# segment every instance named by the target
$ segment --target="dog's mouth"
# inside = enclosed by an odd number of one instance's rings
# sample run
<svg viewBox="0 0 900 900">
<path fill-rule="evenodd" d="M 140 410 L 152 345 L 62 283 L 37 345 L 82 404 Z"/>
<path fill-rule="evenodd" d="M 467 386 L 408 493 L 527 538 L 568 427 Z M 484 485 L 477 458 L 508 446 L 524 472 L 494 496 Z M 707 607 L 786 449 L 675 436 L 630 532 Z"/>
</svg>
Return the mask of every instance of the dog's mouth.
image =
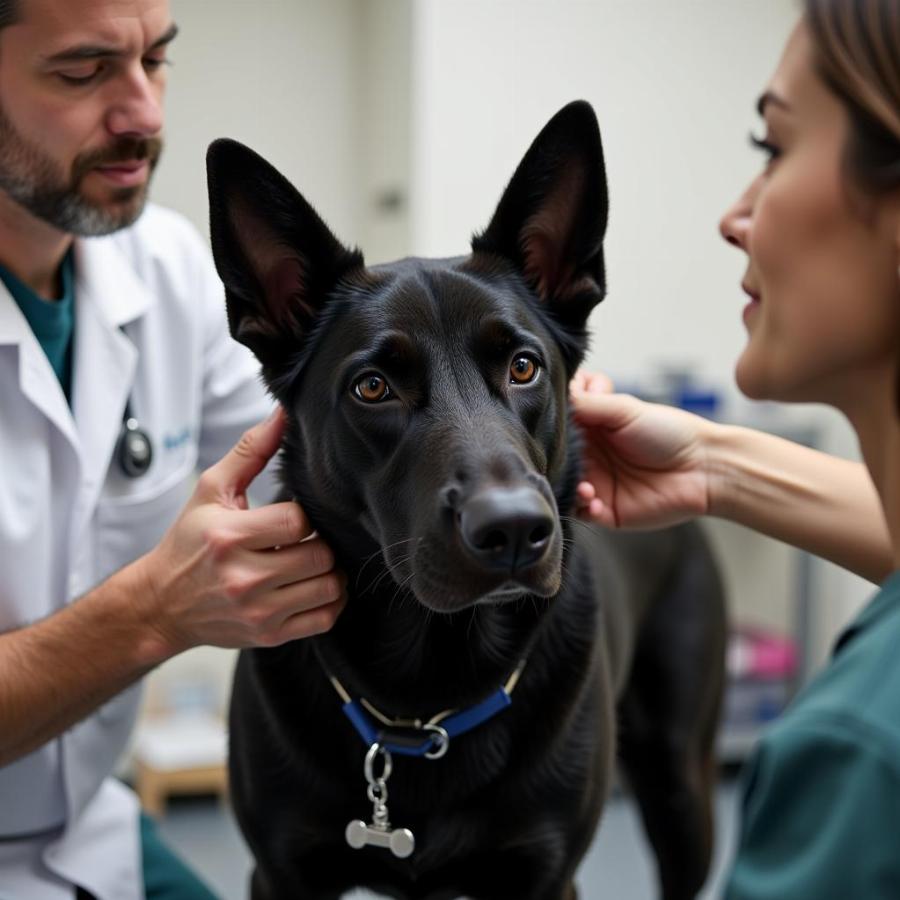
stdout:
<svg viewBox="0 0 900 900">
<path fill-rule="evenodd" d="M 476 599 L 475 603 L 478 605 L 497 605 L 515 601 L 527 596 L 531 592 L 526 588 L 514 581 L 510 580 L 505 582 L 498 587 Z"/>
<path fill-rule="evenodd" d="M 500 586 L 479 593 L 457 583 L 438 586 L 426 583 L 424 579 L 414 578 L 410 581 L 410 588 L 417 601 L 425 608 L 433 612 L 448 614 L 476 607 L 487 607 L 507 605 L 528 597 L 548 599 L 558 593 L 560 580 L 556 579 L 553 588 L 537 588 L 533 586 L 527 586 L 515 581 L 505 581 Z"/>
<path fill-rule="evenodd" d="M 497 606 L 514 602 L 529 596 L 547 599 L 555 595 L 561 587 L 561 537 L 556 533 L 541 562 L 519 572 L 506 574 L 487 571 L 472 564 L 465 557 L 453 552 L 446 542 L 423 540 L 419 542 L 417 552 L 396 565 L 389 565 L 395 582 L 409 591 L 420 605 L 433 612 L 448 614 L 477 606 Z"/>
</svg>

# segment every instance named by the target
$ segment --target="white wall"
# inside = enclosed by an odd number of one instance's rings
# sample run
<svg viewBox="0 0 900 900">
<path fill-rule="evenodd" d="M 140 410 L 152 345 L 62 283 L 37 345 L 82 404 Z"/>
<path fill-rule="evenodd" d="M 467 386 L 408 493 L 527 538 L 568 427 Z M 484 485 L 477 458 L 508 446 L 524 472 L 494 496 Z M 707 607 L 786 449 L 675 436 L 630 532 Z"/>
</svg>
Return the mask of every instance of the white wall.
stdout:
<svg viewBox="0 0 900 900">
<path fill-rule="evenodd" d="M 362 32 L 362 69 L 360 98 L 362 131 L 359 149 L 363 159 L 360 169 L 363 180 L 361 213 L 363 230 L 352 240 L 361 244 L 369 265 L 408 255 L 411 244 L 409 206 L 412 145 L 411 95 L 413 82 L 412 61 L 412 12 L 414 0 L 359 0 Z"/>
<path fill-rule="evenodd" d="M 359 233 L 362 146 L 359 126 L 361 69 L 359 0 L 171 0 L 173 16 L 181 31 L 172 46 L 166 112 L 166 149 L 154 182 L 152 198 L 187 214 L 205 235 L 208 230 L 205 154 L 209 142 L 218 137 L 230 137 L 246 143 L 281 170 L 339 233 Z"/>
<path fill-rule="evenodd" d="M 624 376 L 644 374 L 648 366 L 661 361 L 694 363 L 711 375 L 728 382 L 742 339 L 739 254 L 723 244 L 716 231 L 719 216 L 762 161 L 751 154 L 745 135 L 757 125 L 754 107 L 795 18 L 795 0 L 681 0 L 588 0 L 421 0 L 415 5 L 414 250 L 428 256 L 464 252 L 470 233 L 486 224 L 503 187 L 529 143 L 553 113 L 571 99 L 586 98 L 595 106 L 603 135 L 611 202 L 607 252 L 610 295 L 594 316 L 594 361 Z"/>
<path fill-rule="evenodd" d="M 745 262 L 742 254 L 724 244 L 716 229 L 721 215 L 763 163 L 749 145 L 747 133 L 760 130 L 754 105 L 777 63 L 784 42 L 799 14 L 796 0 L 452 0 L 417 0 L 414 6 L 413 53 L 412 248 L 417 254 L 442 256 L 465 252 L 472 232 L 483 228 L 522 154 L 545 122 L 564 104 L 579 97 L 591 101 L 597 112 L 603 136 L 611 205 L 606 247 L 609 295 L 592 316 L 593 346 L 587 364 L 611 373 L 619 383 L 645 382 L 660 368 L 690 368 L 722 391 L 729 420 L 767 420 L 771 405 L 746 403 L 733 385 L 733 367 L 746 339 L 740 315 L 745 299 L 739 285 Z M 780 547 L 735 527 L 716 529 L 716 540 L 740 565 L 733 569 L 735 593 L 743 596 L 740 618 L 790 624 L 791 561 Z M 818 562 L 813 568 L 813 622 L 808 638 L 814 663 L 824 659 L 836 630 L 871 591 L 870 585 Z M 852 457 L 858 453 L 848 427 L 837 414 L 819 407 L 779 409 L 776 417 L 789 427 L 812 425 L 819 428 L 823 447 Z"/>
</svg>

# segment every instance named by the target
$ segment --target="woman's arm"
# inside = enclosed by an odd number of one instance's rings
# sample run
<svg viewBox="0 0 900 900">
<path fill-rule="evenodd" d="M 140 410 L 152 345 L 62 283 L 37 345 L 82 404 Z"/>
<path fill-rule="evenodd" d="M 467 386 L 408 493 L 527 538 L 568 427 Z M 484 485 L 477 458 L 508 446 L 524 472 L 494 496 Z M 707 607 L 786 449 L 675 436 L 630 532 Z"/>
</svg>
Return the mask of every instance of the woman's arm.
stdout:
<svg viewBox="0 0 900 900">
<path fill-rule="evenodd" d="M 657 528 L 705 514 L 728 519 L 832 561 L 878 584 L 893 568 L 891 545 L 879 498 L 864 466 L 828 455 L 763 432 L 713 422 L 674 407 L 645 402 L 631 396 L 604 392 L 602 384 L 582 381 L 573 385 L 572 400 L 575 417 L 584 432 L 584 482 L 578 487 L 583 514 L 602 525 L 621 528 Z"/>
<path fill-rule="evenodd" d="M 878 584 L 893 570 L 892 550 L 886 522 L 877 492 L 864 464 L 841 459 L 769 434 L 746 428 L 720 425 L 709 428 L 705 441 L 709 479 L 710 514 L 732 520 L 829 560 Z"/>
</svg>

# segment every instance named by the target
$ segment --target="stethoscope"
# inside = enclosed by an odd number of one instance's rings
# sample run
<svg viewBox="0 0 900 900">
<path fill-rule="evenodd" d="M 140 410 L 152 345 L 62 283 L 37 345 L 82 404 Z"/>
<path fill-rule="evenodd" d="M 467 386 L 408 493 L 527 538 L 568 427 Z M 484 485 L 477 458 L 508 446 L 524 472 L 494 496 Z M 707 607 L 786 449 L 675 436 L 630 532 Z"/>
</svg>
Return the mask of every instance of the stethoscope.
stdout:
<svg viewBox="0 0 900 900">
<path fill-rule="evenodd" d="M 153 457 L 153 447 L 148 433 L 140 426 L 138 421 L 132 414 L 130 396 L 126 403 L 122 425 L 114 453 L 115 458 L 123 474 L 127 477 L 133 479 L 143 476 L 150 468 Z"/>
<path fill-rule="evenodd" d="M 138 421 L 132 412 L 131 403 L 131 395 L 127 398 L 120 431 L 114 451 L 114 457 L 117 462 L 122 473 L 130 479 L 135 479 L 143 476 L 150 468 L 153 458 L 153 447 L 148 433 L 141 428 Z M 120 325 L 119 329 L 122 335 L 128 337 L 124 325 Z"/>
</svg>

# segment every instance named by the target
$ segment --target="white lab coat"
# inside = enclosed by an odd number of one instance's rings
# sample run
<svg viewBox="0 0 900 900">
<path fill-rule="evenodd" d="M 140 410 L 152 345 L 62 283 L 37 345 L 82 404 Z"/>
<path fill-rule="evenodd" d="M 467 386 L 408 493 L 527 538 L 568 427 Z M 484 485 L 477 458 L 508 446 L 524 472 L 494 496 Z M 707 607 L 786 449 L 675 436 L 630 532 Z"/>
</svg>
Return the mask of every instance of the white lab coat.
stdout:
<svg viewBox="0 0 900 900">
<path fill-rule="evenodd" d="M 17 306 L 0 283 L 0 632 L 17 628 L 54 613 L 157 543 L 190 495 L 194 473 L 219 459 L 249 426 L 263 419 L 272 409 L 251 354 L 228 335 L 223 290 L 204 242 L 182 217 L 151 204 L 134 226 L 107 237 L 76 240 L 75 323 L 71 411 L 51 366 Z M 109 701 L 92 716 L 29 755 L 0 770 L 0 840 L 0 884 L 0 900 L 52 900 L 72 897 L 78 883 L 102 900 L 143 899 L 136 798 L 131 791 L 109 777 L 125 747 L 137 711 L 138 685 Z M 111 460 L 129 395 L 134 413 L 153 441 L 154 461 L 147 475 L 128 480 Z M 43 837 L 9 841 L 8 836 L 44 832 Z"/>
</svg>

